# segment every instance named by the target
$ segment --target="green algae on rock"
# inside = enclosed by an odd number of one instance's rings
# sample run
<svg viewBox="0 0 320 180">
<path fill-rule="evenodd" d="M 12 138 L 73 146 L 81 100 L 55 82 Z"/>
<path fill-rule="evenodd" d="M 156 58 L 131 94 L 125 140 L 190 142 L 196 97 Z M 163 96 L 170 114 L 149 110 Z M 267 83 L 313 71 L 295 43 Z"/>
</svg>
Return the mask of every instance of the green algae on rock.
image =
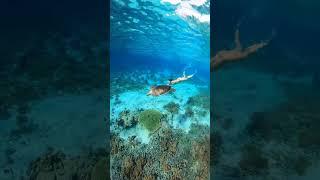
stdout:
<svg viewBox="0 0 320 180">
<path fill-rule="evenodd" d="M 162 113 L 156 110 L 148 109 L 150 110 L 146 110 L 140 113 L 139 118 L 139 123 L 150 132 L 154 132 L 158 129 L 160 128 Z"/>
</svg>

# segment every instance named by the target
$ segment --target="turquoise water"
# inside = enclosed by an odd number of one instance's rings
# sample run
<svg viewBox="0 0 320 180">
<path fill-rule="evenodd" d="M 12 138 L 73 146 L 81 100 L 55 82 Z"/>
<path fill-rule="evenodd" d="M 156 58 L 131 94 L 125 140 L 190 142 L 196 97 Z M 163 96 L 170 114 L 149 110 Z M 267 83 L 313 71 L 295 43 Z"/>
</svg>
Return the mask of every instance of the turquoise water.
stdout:
<svg viewBox="0 0 320 180">
<path fill-rule="evenodd" d="M 209 45 L 210 39 L 210 29 L 209 0 L 191 0 L 187 1 L 173 0 L 145 0 L 129 1 L 113 0 L 111 4 L 110 29 L 111 29 L 110 48 L 110 109 L 111 151 L 110 161 L 111 179 L 143 179 L 147 176 L 156 179 L 196 179 L 201 173 L 202 179 L 209 179 L 209 158 L 203 157 L 202 154 L 209 156 L 210 98 L 210 78 L 209 63 L 210 49 Z M 171 90 L 159 96 L 147 95 L 152 86 L 168 87 L 169 79 L 175 79 L 192 75 L 194 76 L 184 81 L 170 86 Z M 133 163 L 148 163 L 141 166 Z M 181 168 L 183 162 L 188 162 L 185 166 Z M 180 168 L 177 173 L 175 167 Z"/>
<path fill-rule="evenodd" d="M 192 107 L 194 111 L 203 110 L 206 114 L 189 119 L 184 116 L 189 100 L 198 96 L 209 97 L 210 71 L 209 73 L 210 39 L 210 15 L 209 11 L 210 5 L 210 1 L 182 1 L 178 0 L 128 1 L 114 0 L 111 4 L 110 23 L 111 27 L 110 50 L 110 59 L 111 65 L 110 69 L 111 77 L 111 129 L 115 132 L 119 132 L 121 137 L 125 139 L 129 136 L 138 136 L 142 142 L 148 143 L 147 134 L 142 127 L 136 126 L 129 128 L 119 129 L 118 124 L 120 114 L 126 110 L 136 111 L 140 110 L 153 109 L 157 110 L 163 114 L 169 114 L 164 106 L 171 102 L 176 103 L 180 108 L 179 112 L 169 123 L 172 128 L 184 129 L 186 131 L 190 130 L 190 125 L 194 122 L 209 125 L 210 117 L 209 109 L 202 109 L 196 106 Z M 168 79 L 175 79 L 183 76 L 183 72 L 186 75 L 194 74 L 194 76 L 186 81 L 171 87 L 176 90 L 157 97 L 145 96 L 152 86 L 159 85 L 168 84 Z"/>
<path fill-rule="evenodd" d="M 114 0 L 111 4 L 111 37 L 110 41 L 111 47 L 111 55 L 123 54 L 136 54 L 153 57 L 160 58 L 162 62 L 169 61 L 169 63 L 182 63 L 187 64 L 191 63 L 207 65 L 210 54 L 209 48 L 210 39 L 209 30 L 210 26 L 209 5 L 209 1 L 183 1 L 163 0 L 129 1 Z M 111 71 L 119 61 L 115 62 L 116 58 L 111 58 Z"/>
</svg>

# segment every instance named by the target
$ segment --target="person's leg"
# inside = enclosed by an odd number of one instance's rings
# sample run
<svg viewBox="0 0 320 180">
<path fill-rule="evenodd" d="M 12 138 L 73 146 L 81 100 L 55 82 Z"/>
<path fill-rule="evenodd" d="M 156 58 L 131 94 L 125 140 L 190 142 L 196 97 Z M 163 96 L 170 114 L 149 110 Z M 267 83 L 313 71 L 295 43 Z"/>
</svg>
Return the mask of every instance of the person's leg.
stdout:
<svg viewBox="0 0 320 180">
<path fill-rule="evenodd" d="M 269 41 L 266 42 L 263 42 L 255 44 L 252 45 L 246 48 L 243 52 L 245 56 L 249 56 L 248 55 L 253 53 L 266 46 L 266 44 L 267 46 Z"/>
<path fill-rule="evenodd" d="M 237 28 L 235 32 L 235 46 L 236 44 L 235 50 L 240 50 L 238 51 L 242 50 L 242 46 L 240 41 L 239 28 Z"/>
</svg>

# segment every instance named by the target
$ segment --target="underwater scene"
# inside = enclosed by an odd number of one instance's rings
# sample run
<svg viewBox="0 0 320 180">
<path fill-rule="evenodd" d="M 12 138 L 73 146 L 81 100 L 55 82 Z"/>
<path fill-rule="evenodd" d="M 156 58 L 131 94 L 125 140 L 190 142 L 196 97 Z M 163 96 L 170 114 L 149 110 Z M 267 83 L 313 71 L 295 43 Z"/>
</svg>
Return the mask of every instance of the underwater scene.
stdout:
<svg viewBox="0 0 320 180">
<path fill-rule="evenodd" d="M 106 112 L 106 73 L 107 67 L 106 58 L 108 54 L 105 9 L 105 0 L 102 4 L 91 1 L 64 1 L 61 5 L 61 1 L 45 1 L 36 0 L 31 2 L 1 1 L 0 59 L 0 180 L 36 180 L 107 179 L 108 150 L 106 149 L 108 129 L 105 124 Z"/>
<path fill-rule="evenodd" d="M 211 36 L 213 36 L 211 43 L 212 61 L 213 72 L 211 77 L 212 83 L 212 119 L 214 126 L 211 126 L 211 178 L 219 180 L 232 180 L 245 179 L 264 180 L 268 179 L 277 180 L 313 180 L 320 179 L 320 95 L 320 72 L 319 39 L 320 24 L 315 22 L 320 16 L 320 2 L 311 0 L 282 1 L 270 0 L 223 0 L 215 2 Z"/>
<path fill-rule="evenodd" d="M 111 179 L 151 179 L 209 179 L 210 131 L 210 71 L 209 67 L 210 53 L 210 0 L 189 0 L 185 1 L 175 0 L 111 0 L 110 23 L 110 129 L 111 133 L 110 172 Z"/>
</svg>

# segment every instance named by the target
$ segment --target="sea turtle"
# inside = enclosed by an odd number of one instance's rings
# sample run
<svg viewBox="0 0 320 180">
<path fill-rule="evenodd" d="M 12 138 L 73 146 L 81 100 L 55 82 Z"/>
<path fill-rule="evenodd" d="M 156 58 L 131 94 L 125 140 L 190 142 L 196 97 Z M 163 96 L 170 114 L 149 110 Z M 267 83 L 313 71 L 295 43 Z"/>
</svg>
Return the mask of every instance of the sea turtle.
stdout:
<svg viewBox="0 0 320 180">
<path fill-rule="evenodd" d="M 168 85 L 158 85 L 156 86 L 152 86 L 150 90 L 147 94 L 148 97 L 150 95 L 155 96 L 159 96 L 163 94 L 165 94 L 171 91 L 175 91 L 174 87 L 173 89 L 172 86 Z"/>
</svg>

